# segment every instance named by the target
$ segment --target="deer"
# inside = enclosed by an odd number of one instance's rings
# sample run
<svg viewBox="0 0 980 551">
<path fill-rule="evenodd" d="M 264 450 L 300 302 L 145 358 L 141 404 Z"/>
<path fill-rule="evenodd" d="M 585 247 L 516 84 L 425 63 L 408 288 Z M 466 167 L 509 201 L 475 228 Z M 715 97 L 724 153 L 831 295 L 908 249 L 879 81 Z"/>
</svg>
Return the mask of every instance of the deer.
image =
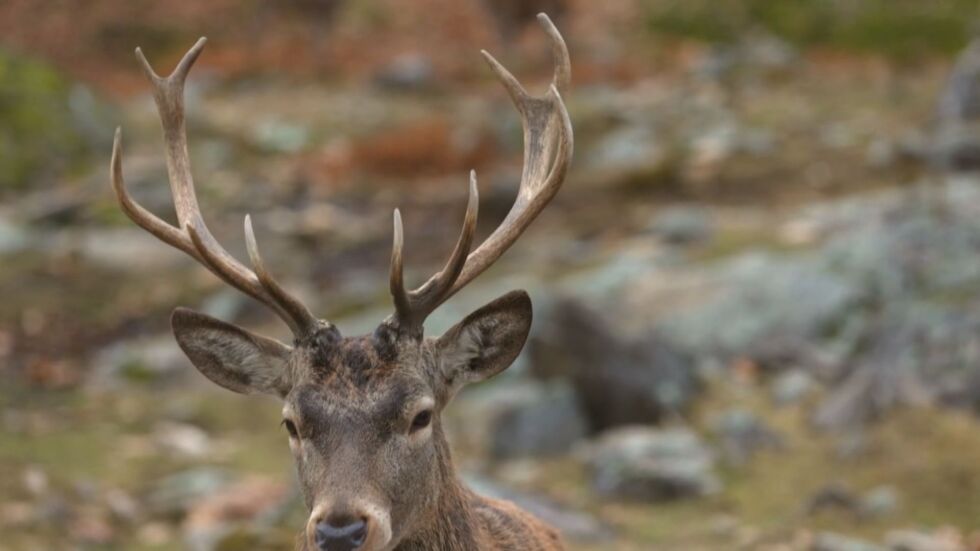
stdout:
<svg viewBox="0 0 980 551">
<path fill-rule="evenodd" d="M 199 372 L 215 384 L 238 393 L 271 395 L 283 401 L 282 419 L 309 518 L 296 544 L 299 551 L 383 551 L 563 550 L 559 533 L 512 503 L 480 496 L 464 485 L 455 469 L 440 414 L 463 386 L 495 376 L 510 366 L 525 345 L 532 322 L 532 304 L 525 290 L 510 291 L 472 312 L 438 338 L 423 335 L 427 316 L 493 264 L 516 241 L 556 195 L 565 178 L 573 153 L 572 125 L 560 92 L 570 85 L 571 66 L 565 42 L 549 18 L 543 13 L 537 18 L 551 42 L 554 66 L 550 85 L 542 95 L 533 95 L 487 51 L 481 53 L 521 116 L 524 142 L 523 168 L 516 199 L 505 219 L 473 250 L 479 203 L 475 172 L 470 172 L 468 201 L 461 231 L 445 265 L 415 290 L 406 288 L 403 272 L 404 231 L 399 210 L 394 209 L 389 284 L 395 310 L 369 334 L 347 337 L 331 322 L 318 318 L 274 278 L 259 252 L 250 217 L 244 217 L 244 233 L 250 269 L 219 244 L 204 221 L 195 192 L 186 138 L 183 91 L 187 76 L 207 41 L 201 37 L 166 78 L 156 74 L 138 47 L 135 53 L 150 83 L 163 130 L 168 175 L 177 222 L 171 225 L 136 202 L 127 189 L 122 172 L 121 129 L 116 129 L 110 168 L 111 185 L 122 211 L 139 227 L 197 261 L 221 280 L 271 309 L 294 333 L 291 345 L 181 306 L 172 311 L 171 327 L 178 345 Z"/>
</svg>

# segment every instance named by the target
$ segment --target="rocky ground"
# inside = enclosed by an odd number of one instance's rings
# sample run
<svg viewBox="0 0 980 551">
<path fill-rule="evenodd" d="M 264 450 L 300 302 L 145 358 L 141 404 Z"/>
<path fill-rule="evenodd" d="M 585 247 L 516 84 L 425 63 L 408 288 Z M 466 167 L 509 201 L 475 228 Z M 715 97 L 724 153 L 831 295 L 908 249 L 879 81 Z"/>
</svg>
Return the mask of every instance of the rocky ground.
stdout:
<svg viewBox="0 0 980 551">
<path fill-rule="evenodd" d="M 980 200 L 972 124 L 977 70 L 969 49 L 956 66 L 941 53 L 922 59 L 809 48 L 765 33 L 749 33 L 720 47 L 684 40 L 607 39 L 640 18 L 642 3 L 621 1 L 591 12 L 576 2 L 563 17 L 576 63 L 575 89 L 567 99 L 576 130 L 576 158 L 569 180 L 554 203 L 500 263 L 431 317 L 428 330 L 435 335 L 472 309 L 509 288 L 528 288 L 535 304 L 535 326 L 525 353 L 507 373 L 462 395 L 445 415 L 461 471 L 474 488 L 517 501 L 562 529 L 573 549 L 699 549 L 977 551 L 980 545 Z M 97 52 L 130 36 L 109 31 L 113 17 L 98 1 L 73 32 L 96 41 L 77 51 L 55 48 L 60 19 L 43 17 L 33 33 L 13 28 L 0 55 L 0 104 L 0 263 L 0 470 L 0 549 L 289 549 L 304 518 L 275 401 L 237 396 L 212 387 L 182 357 L 167 329 L 169 311 L 183 304 L 285 339 L 266 312 L 133 226 L 117 209 L 106 181 L 111 131 L 123 125 L 126 179 L 141 203 L 163 216 L 172 216 L 155 112 L 135 63 Z M 377 11 L 343 8 L 337 16 L 346 30 L 285 64 L 289 32 L 263 37 L 255 74 L 230 47 L 210 47 L 190 83 L 188 106 L 191 151 L 204 213 L 218 238 L 242 258 L 241 220 L 251 212 L 268 263 L 321 314 L 351 333 L 370 330 L 391 308 L 386 291 L 391 209 L 401 207 L 406 223 L 409 280 L 420 280 L 444 259 L 462 218 L 467 169 L 478 169 L 483 236 L 506 214 L 516 188 L 521 152 L 519 121 L 497 84 L 456 57 L 481 36 L 534 88 L 549 72 L 532 29 L 470 31 L 475 12 L 446 12 L 446 26 L 462 25 L 448 46 L 412 33 L 418 21 L 393 18 L 379 0 Z M 342 52 L 363 51 L 359 36 L 378 25 L 393 31 L 349 67 Z M 152 37 L 167 61 L 185 36 L 156 30 L 135 33 Z M 173 26 L 196 31 L 211 14 L 187 9 Z M 0 6 L 0 21 L 32 14 L 29 2 Z M 664 34 L 677 22 L 654 10 L 650 23 Z M 281 13 L 275 25 L 304 27 Z M 422 44 L 415 53 L 398 56 L 405 44 Z M 309 76 L 333 68 L 336 79 Z M 241 35 L 216 35 L 236 45 Z"/>
</svg>

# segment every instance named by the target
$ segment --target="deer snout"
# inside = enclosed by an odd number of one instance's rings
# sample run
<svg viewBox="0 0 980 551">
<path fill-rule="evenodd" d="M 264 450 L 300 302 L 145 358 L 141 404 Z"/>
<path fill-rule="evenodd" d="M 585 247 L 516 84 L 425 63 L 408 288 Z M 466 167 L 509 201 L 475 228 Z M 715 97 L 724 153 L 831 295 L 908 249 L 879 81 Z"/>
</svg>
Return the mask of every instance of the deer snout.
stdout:
<svg viewBox="0 0 980 551">
<path fill-rule="evenodd" d="M 353 551 L 358 549 L 365 543 L 368 533 L 368 525 L 365 519 L 348 520 L 346 516 L 322 521 L 316 524 L 314 537 L 317 548 L 322 551 Z"/>
<path fill-rule="evenodd" d="M 307 530 L 311 548 L 320 551 L 373 551 L 385 548 L 391 538 L 391 532 L 387 520 L 387 515 L 380 514 L 369 507 L 328 510 L 324 508 L 317 508 L 311 516 Z"/>
</svg>

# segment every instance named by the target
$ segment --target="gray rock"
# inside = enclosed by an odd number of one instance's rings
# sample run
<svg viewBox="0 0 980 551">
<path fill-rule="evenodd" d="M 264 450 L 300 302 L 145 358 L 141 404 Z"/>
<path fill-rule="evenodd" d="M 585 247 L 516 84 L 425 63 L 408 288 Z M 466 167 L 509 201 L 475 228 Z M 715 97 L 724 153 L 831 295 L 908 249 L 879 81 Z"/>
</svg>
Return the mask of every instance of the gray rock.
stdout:
<svg viewBox="0 0 980 551">
<path fill-rule="evenodd" d="M 884 547 L 872 543 L 857 539 L 851 538 L 837 534 L 824 532 L 819 534 L 815 537 L 814 541 L 810 548 L 810 551 L 887 551 Z"/>
<path fill-rule="evenodd" d="M 743 465 L 757 452 L 768 449 L 775 449 L 783 446 L 783 440 L 780 435 L 768 426 L 754 414 L 745 410 L 730 410 L 713 421 L 713 429 L 726 459 L 730 463 L 736 465 Z"/>
<path fill-rule="evenodd" d="M 867 452 L 869 448 L 869 444 L 868 439 L 864 431 L 860 428 L 854 428 L 840 435 L 835 444 L 835 453 L 838 458 L 844 460 L 851 460 L 856 458 Z"/>
<path fill-rule="evenodd" d="M 775 35 L 767 33 L 755 33 L 745 37 L 739 46 L 740 54 L 744 64 L 751 68 L 756 68 L 766 71 L 779 71 L 789 69 L 796 65 L 799 59 L 799 52 L 789 43 Z"/>
<path fill-rule="evenodd" d="M 202 312 L 214 317 L 225 320 L 234 320 L 250 305 L 248 297 L 242 293 L 235 289 L 226 288 L 204 299 L 201 308 Z"/>
<path fill-rule="evenodd" d="M 961 545 L 955 541 L 940 535 L 936 535 L 910 530 L 900 530 L 889 532 L 886 536 L 886 545 L 890 551 L 963 551 Z"/>
<path fill-rule="evenodd" d="M 805 508 L 807 513 L 812 515 L 827 510 L 842 512 L 852 515 L 858 518 L 869 519 L 881 518 L 892 514 L 897 510 L 900 504 L 899 497 L 896 489 L 891 486 L 882 486 L 876 487 L 860 496 L 847 487 L 840 484 L 828 484 L 817 491 L 808 500 Z"/>
<path fill-rule="evenodd" d="M 738 125 L 732 120 L 727 119 L 713 125 L 698 129 L 697 134 L 688 141 L 689 153 L 689 176 L 699 179 L 708 174 L 714 174 L 721 164 L 738 151 L 740 144 Z"/>
<path fill-rule="evenodd" d="M 510 394 L 504 401 L 499 402 L 491 427 L 491 454 L 496 459 L 508 459 L 520 457 L 557 455 L 568 451 L 587 435 L 586 422 L 573 389 L 566 384 L 555 383 L 547 385 L 527 384 L 522 386 L 522 391 Z"/>
<path fill-rule="evenodd" d="M 980 119 L 980 39 L 974 39 L 959 55 L 939 100 L 936 113 L 939 120 L 945 122 L 960 122 Z"/>
<path fill-rule="evenodd" d="M 720 482 L 713 472 L 714 460 L 710 450 L 695 433 L 685 429 L 656 429 L 638 426 L 614 429 L 604 433 L 583 451 L 591 469 L 594 489 L 603 496 L 658 502 L 709 495 L 720 490 Z"/>
<path fill-rule="evenodd" d="M 941 168 L 954 171 L 971 171 L 980 168 L 980 124 L 973 123 L 951 123 L 941 126 L 936 129 L 928 146 L 928 155 L 935 165 Z"/>
<path fill-rule="evenodd" d="M 805 511 L 811 515 L 828 510 L 832 510 L 843 511 L 849 513 L 857 513 L 859 506 L 859 499 L 850 488 L 838 483 L 832 483 L 824 486 L 817 490 L 807 501 L 805 505 Z"/>
<path fill-rule="evenodd" d="M 89 230 L 67 239 L 65 244 L 89 262 L 115 270 L 131 273 L 154 272 L 183 264 L 187 262 L 178 252 L 161 252 L 153 238 L 140 228 L 125 228 L 98 230 Z"/>
<path fill-rule="evenodd" d="M 576 541 L 593 542 L 609 540 L 615 535 L 613 529 L 598 519 L 582 511 L 572 510 L 561 506 L 544 497 L 518 491 L 502 486 L 491 480 L 474 474 L 465 474 L 464 478 L 468 486 L 480 494 L 493 498 L 511 501 L 543 521 L 559 530 L 565 537 Z"/>
<path fill-rule="evenodd" d="M 32 241 L 28 232 L 23 228 L 15 224 L 0 213 L 0 255 L 5 255 L 20 252 L 30 247 Z"/>
<path fill-rule="evenodd" d="M 430 59 L 422 55 L 414 53 L 406 53 L 396 58 L 388 65 L 379 71 L 374 78 L 375 83 L 380 87 L 393 90 L 423 90 L 434 86 L 435 74 L 434 68 Z"/>
<path fill-rule="evenodd" d="M 134 522 L 139 519 L 142 513 L 142 505 L 134 498 L 131 495 L 120 489 L 112 489 L 106 493 L 105 498 L 106 505 L 115 519 L 123 522 L 130 523 Z"/>
<path fill-rule="evenodd" d="M 145 499 L 150 513 L 162 516 L 180 516 L 202 498 L 230 485 L 235 477 L 227 470 L 209 467 L 204 467 L 179 472 L 153 482 L 152 489 Z"/>
<path fill-rule="evenodd" d="M 591 167 L 602 170 L 630 170 L 647 169 L 658 166 L 666 157 L 666 152 L 651 125 L 647 124 L 635 124 L 616 129 L 603 136 L 591 151 L 588 162 Z"/>
<path fill-rule="evenodd" d="M 893 142 L 883 138 L 877 138 L 868 145 L 865 155 L 865 160 L 870 167 L 877 169 L 884 169 L 893 165 L 899 157 L 899 147 Z"/>
<path fill-rule="evenodd" d="M 303 150 L 310 144 L 311 132 L 308 127 L 283 121 L 269 119 L 261 122 L 253 129 L 253 141 L 260 147 L 269 151 L 281 153 L 293 153 Z"/>
<path fill-rule="evenodd" d="M 189 362 L 177 346 L 171 334 L 151 336 L 116 342 L 97 352 L 92 361 L 93 373 L 90 379 L 92 384 L 97 387 L 109 387 L 123 383 L 141 383 L 152 382 L 157 383 L 177 380 L 189 372 Z"/>
<path fill-rule="evenodd" d="M 838 429 L 873 420 L 894 406 L 936 403 L 971 409 L 980 403 L 980 365 L 976 355 L 980 345 L 980 301 L 971 298 L 980 281 L 980 182 L 958 177 L 939 186 L 840 202 L 810 211 L 804 217 L 821 240 L 810 251 L 792 254 L 749 252 L 704 269 L 701 292 L 690 303 L 657 321 L 662 334 L 699 358 L 715 358 L 725 364 L 736 358 L 748 358 L 767 372 L 793 368 L 833 384 L 813 418 L 819 426 Z M 789 378 L 779 382 L 790 387 L 802 382 Z"/>
<path fill-rule="evenodd" d="M 748 350 L 785 334 L 804 341 L 819 336 L 823 328 L 841 319 L 853 308 L 861 297 L 859 285 L 848 278 L 829 270 L 817 254 L 790 259 L 777 257 L 764 253 L 747 253 L 718 268 L 721 288 L 712 299 L 692 307 L 665 321 L 662 325 L 669 337 L 694 351 L 726 355 L 742 355 Z"/>
<path fill-rule="evenodd" d="M 896 487 L 886 485 L 874 488 L 862 496 L 859 506 L 859 511 L 862 516 L 873 518 L 885 517 L 894 514 L 900 507 L 900 498 Z"/>
<path fill-rule="evenodd" d="M 714 229 L 710 213 L 704 209 L 692 207 L 672 207 L 659 212 L 650 226 L 650 231 L 669 243 L 681 245 L 704 241 L 710 238 Z"/>
<path fill-rule="evenodd" d="M 154 437 L 158 445 L 168 452 L 177 456 L 198 459 L 205 457 L 212 450 L 213 446 L 210 436 L 200 427 L 186 423 L 170 422 L 163 422 L 155 426 Z"/>
<path fill-rule="evenodd" d="M 777 376 L 771 385 L 771 395 L 774 403 L 781 406 L 789 405 L 797 403 L 804 398 L 815 389 L 815 382 L 812 376 L 802 369 L 793 369 Z"/>
</svg>

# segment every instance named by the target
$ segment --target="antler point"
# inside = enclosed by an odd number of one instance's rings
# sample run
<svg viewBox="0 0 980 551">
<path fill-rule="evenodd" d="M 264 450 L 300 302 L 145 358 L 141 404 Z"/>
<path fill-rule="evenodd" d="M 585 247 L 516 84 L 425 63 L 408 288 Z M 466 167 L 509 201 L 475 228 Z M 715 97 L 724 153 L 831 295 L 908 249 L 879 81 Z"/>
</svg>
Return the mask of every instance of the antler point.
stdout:
<svg viewBox="0 0 980 551">
<path fill-rule="evenodd" d="M 403 242 L 403 227 L 401 214 L 399 209 L 395 208 L 393 215 L 393 229 L 394 235 L 393 237 L 395 246 L 399 253 Z"/>
</svg>

